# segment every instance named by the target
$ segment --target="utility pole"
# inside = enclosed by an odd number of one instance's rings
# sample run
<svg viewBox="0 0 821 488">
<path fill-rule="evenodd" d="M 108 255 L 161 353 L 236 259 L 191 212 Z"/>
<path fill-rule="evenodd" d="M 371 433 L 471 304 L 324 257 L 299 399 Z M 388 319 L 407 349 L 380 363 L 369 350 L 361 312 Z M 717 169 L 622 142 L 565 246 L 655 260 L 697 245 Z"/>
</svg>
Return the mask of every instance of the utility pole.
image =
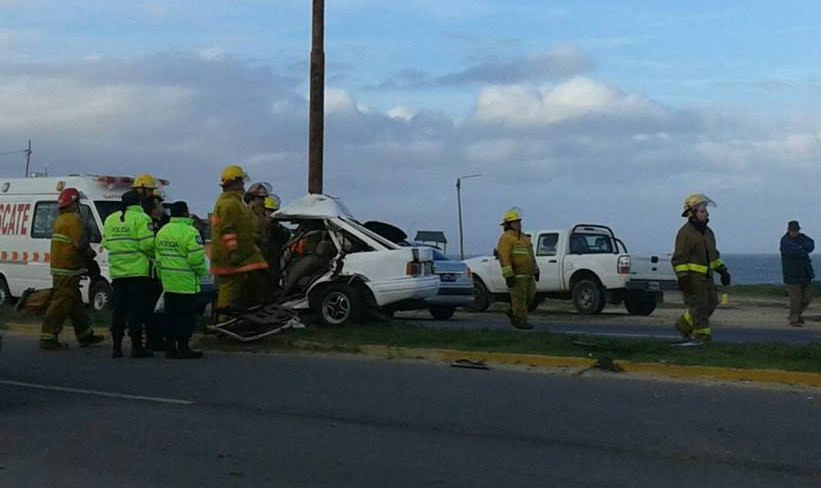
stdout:
<svg viewBox="0 0 821 488">
<path fill-rule="evenodd" d="M 325 72 L 324 35 L 324 0 L 313 0 L 312 45 L 310 60 L 310 91 L 309 114 L 309 157 L 308 192 L 312 194 L 323 194 L 323 150 L 324 128 L 324 84 Z"/>
<path fill-rule="evenodd" d="M 473 174 L 462 176 L 457 178 L 456 183 L 457 194 L 458 214 L 459 233 L 460 253 L 460 260 L 464 260 L 464 250 L 463 227 L 462 215 L 461 194 L 461 180 L 465 179 L 474 178 L 482 176 L 481 174 Z"/>
<path fill-rule="evenodd" d="M 26 158 L 26 162 L 25 175 L 26 179 L 29 175 L 30 159 L 32 153 L 31 146 L 31 140 L 28 140 L 28 146 L 26 150 L 25 149 Z"/>
</svg>

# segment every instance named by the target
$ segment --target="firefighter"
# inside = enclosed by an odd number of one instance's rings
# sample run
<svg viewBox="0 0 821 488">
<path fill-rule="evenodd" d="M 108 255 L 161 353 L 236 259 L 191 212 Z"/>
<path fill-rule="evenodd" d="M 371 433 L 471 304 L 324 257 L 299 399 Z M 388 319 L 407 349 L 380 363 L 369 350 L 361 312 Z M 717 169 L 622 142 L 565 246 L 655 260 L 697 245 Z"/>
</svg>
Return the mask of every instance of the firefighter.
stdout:
<svg viewBox="0 0 821 488">
<path fill-rule="evenodd" d="M 103 245 L 109 253 L 109 267 L 113 285 L 113 306 L 111 331 L 113 340 L 112 358 L 122 357 L 122 343 L 125 328 L 128 327 L 131 341 L 131 358 L 143 358 L 153 356 L 153 352 L 142 345 L 143 326 L 147 327 L 151 320 L 154 306 L 152 300 L 151 259 L 154 253 L 154 227 L 151 219 L 143 210 L 140 197 L 136 191 L 132 190 L 122 194 L 122 209 L 109 215 L 104 222 Z"/>
<path fill-rule="evenodd" d="M 264 284 L 256 272 L 267 269 L 268 265 L 255 242 L 254 218 L 251 210 L 243 204 L 244 183 L 247 177 L 242 168 L 232 164 L 222 171 L 221 182 L 223 192 L 217 200 L 212 215 L 212 231 L 211 274 L 218 277 L 217 311 L 226 309 L 239 310 L 263 302 Z"/>
<path fill-rule="evenodd" d="M 540 272 L 535 260 L 530 237 L 522 232 L 521 222 L 522 218 L 520 209 L 513 208 L 504 215 L 502 224 L 504 231 L 497 244 L 498 257 L 507 286 L 509 290 L 511 304 L 508 314 L 513 326 L 520 329 L 532 329 L 528 321 L 528 307 L 535 297 L 536 289 L 535 282 L 539 280 Z"/>
<path fill-rule="evenodd" d="M 731 277 L 718 252 L 713 231 L 708 227 L 709 217 L 708 206 L 715 206 L 714 202 L 704 194 L 693 194 L 685 199 L 681 216 L 689 220 L 678 230 L 672 262 L 678 281 L 678 285 L 683 294 L 684 301 L 688 308 L 677 321 L 676 326 L 683 338 L 682 345 L 699 345 L 711 339 L 711 330 L 709 321 L 718 304 L 718 296 L 714 278 L 715 273 L 721 275 L 721 284 L 728 287 L 731 283 Z"/>
<path fill-rule="evenodd" d="M 59 214 L 54 223 L 50 253 L 50 266 L 53 283 L 51 299 L 42 326 L 39 345 L 43 350 L 56 350 L 67 349 L 68 345 L 58 340 L 65 318 L 70 316 L 76 338 L 82 348 L 103 341 L 104 337 L 94 334 L 91 328 L 88 312 L 83 303 L 80 291 L 80 278 L 89 272 L 89 263 L 94 259 L 94 252 L 90 248 L 88 235 L 81 220 L 79 203 L 80 193 L 74 188 L 65 188 L 58 195 L 58 204 Z"/>
<path fill-rule="evenodd" d="M 282 271 L 281 260 L 283 251 L 291 237 L 290 231 L 284 226 L 270 217 L 279 210 L 280 204 L 280 198 L 273 194 L 265 199 L 266 224 L 267 245 L 263 250 L 264 256 L 269 265 L 268 272 L 272 290 L 280 286 Z"/>
<path fill-rule="evenodd" d="M 165 314 L 168 326 L 166 341 L 166 358 L 190 359 L 203 357 L 202 352 L 190 349 L 189 342 L 195 326 L 197 307 L 197 295 L 200 291 L 200 281 L 208 273 L 203 246 L 203 239 L 194 227 L 186 202 L 176 202 L 171 205 L 171 221 L 159 231 L 156 238 L 156 256 L 164 293 Z"/>
<path fill-rule="evenodd" d="M 152 217 L 152 219 L 161 220 L 164 213 L 162 203 L 162 192 L 156 179 L 152 175 L 144 174 L 135 178 L 132 184 L 132 188 L 139 195 L 141 204 L 144 206 L 145 213 Z M 166 217 L 163 223 L 167 223 L 167 217 Z"/>
</svg>

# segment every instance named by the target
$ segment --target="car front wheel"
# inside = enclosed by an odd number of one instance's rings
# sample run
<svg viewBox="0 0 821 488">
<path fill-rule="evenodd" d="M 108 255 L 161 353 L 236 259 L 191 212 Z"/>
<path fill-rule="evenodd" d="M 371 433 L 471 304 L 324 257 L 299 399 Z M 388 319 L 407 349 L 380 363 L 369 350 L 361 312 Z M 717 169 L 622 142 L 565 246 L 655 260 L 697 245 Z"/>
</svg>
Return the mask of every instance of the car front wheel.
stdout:
<svg viewBox="0 0 821 488">
<path fill-rule="evenodd" d="M 600 313 L 603 309 L 605 304 L 603 291 L 598 283 L 591 279 L 582 279 L 575 284 L 572 291 L 572 299 L 574 306 L 579 313 L 586 315 L 591 315 Z"/>
</svg>

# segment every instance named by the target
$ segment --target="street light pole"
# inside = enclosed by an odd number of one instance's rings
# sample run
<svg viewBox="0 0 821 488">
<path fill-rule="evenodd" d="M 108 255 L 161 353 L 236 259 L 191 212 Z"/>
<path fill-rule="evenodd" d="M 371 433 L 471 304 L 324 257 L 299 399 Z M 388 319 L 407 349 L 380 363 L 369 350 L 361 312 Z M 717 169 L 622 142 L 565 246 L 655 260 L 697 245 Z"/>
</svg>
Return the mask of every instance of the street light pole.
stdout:
<svg viewBox="0 0 821 488">
<path fill-rule="evenodd" d="M 463 227 L 462 211 L 461 198 L 461 180 L 466 179 L 478 177 L 483 176 L 480 174 L 473 174 L 458 177 L 456 181 L 457 196 L 458 214 L 459 232 L 460 254 L 460 260 L 464 260 L 464 250 Z"/>
<path fill-rule="evenodd" d="M 324 0 L 313 0 L 312 47 L 310 61 L 310 91 L 309 114 L 309 159 L 308 192 L 312 194 L 323 194 L 323 149 L 324 127 L 324 81 L 325 75 L 324 32 Z"/>
<path fill-rule="evenodd" d="M 28 146 L 26 150 L 25 149 L 26 159 L 25 177 L 28 178 L 29 175 L 30 159 L 32 153 L 31 146 L 31 140 L 28 140 Z"/>
</svg>

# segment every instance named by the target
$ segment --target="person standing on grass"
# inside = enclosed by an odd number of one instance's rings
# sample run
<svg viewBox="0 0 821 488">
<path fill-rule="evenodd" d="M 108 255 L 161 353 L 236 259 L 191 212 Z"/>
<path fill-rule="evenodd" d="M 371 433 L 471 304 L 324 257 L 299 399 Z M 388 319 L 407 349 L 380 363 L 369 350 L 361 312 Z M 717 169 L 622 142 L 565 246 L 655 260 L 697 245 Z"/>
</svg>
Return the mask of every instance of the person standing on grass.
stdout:
<svg viewBox="0 0 821 488">
<path fill-rule="evenodd" d="M 805 321 L 802 316 L 810 304 L 812 296 L 812 281 L 815 277 L 809 254 L 814 251 L 814 240 L 800 232 L 801 228 L 798 221 L 794 220 L 789 222 L 787 232 L 781 239 L 780 246 L 783 280 L 787 287 L 789 298 L 789 313 L 788 322 L 790 326 L 799 327 L 803 326 Z"/>
</svg>

